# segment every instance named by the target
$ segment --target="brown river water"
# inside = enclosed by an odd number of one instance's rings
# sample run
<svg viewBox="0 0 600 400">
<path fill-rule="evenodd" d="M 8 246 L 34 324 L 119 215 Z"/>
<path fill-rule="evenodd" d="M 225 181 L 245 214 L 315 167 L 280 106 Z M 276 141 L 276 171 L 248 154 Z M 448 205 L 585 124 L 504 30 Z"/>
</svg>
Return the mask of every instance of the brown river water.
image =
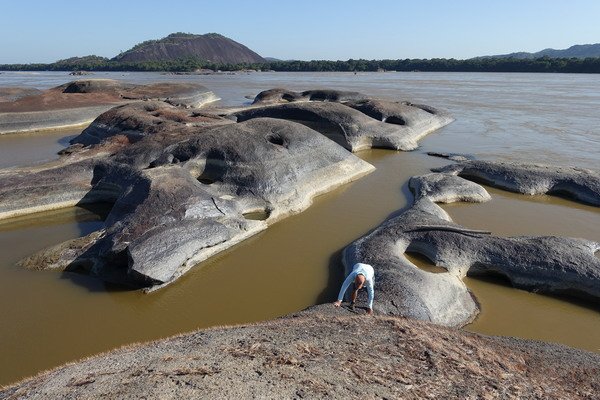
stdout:
<svg viewBox="0 0 600 400">
<path fill-rule="evenodd" d="M 364 92 L 372 95 L 424 103 L 450 110 L 458 121 L 424 139 L 419 150 L 406 153 L 382 150 L 363 151 L 357 155 L 376 166 L 378 170 L 358 181 L 319 197 L 307 211 L 279 222 L 262 233 L 197 266 L 175 284 L 149 295 L 109 285 L 89 277 L 70 273 L 27 271 L 14 266 L 17 260 L 40 249 L 100 228 L 105 209 L 67 209 L 0 222 L 0 384 L 5 384 L 59 364 L 133 342 L 155 339 L 198 328 L 269 319 L 334 299 L 342 279 L 339 252 L 349 243 L 373 229 L 391 214 L 408 205 L 412 199 L 406 185 L 408 178 L 449 162 L 423 154 L 427 151 L 444 151 L 473 154 L 479 158 L 535 161 L 600 169 L 600 117 L 596 112 L 600 103 L 600 84 L 593 75 L 397 73 L 373 74 L 261 74 L 198 77 L 116 73 L 98 76 L 141 82 L 160 80 L 199 80 L 223 98 L 222 105 L 239 105 L 261 90 L 280 85 L 300 90 L 317 87 L 333 87 Z M 512 289 L 501 282 L 466 278 L 466 282 L 481 303 L 482 315 L 465 329 L 482 333 L 540 339 L 600 352 L 600 314 L 597 306 Z M 489 230 L 498 235 L 564 235 L 600 241 L 600 209 L 549 196 L 523 196 L 489 188 L 493 198 L 489 203 L 442 205 L 456 222 L 469 227 Z M 75 132 L 67 131 L 42 134 L 0 137 L 0 168 L 50 160 Z M 64 73 L 33 74 L 1 74 L 0 86 L 15 85 L 50 87 L 70 80 Z M 425 269 L 432 267 L 420 257 L 410 258 Z"/>
</svg>

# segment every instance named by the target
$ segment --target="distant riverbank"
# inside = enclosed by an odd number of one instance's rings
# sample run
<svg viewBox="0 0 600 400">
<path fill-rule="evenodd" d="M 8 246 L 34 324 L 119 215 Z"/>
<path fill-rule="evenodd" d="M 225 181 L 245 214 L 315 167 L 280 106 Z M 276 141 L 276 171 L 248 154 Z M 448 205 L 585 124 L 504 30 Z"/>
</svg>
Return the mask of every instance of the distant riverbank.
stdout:
<svg viewBox="0 0 600 400">
<path fill-rule="evenodd" d="M 548 73 L 600 73 L 600 57 L 580 58 L 551 58 L 547 56 L 533 59 L 522 59 L 497 57 L 468 59 L 464 60 L 437 58 L 433 59 L 415 59 L 379 60 L 351 59 L 344 61 L 319 60 L 305 61 L 294 60 L 259 63 L 226 64 L 209 62 L 198 58 L 184 58 L 172 60 L 137 62 L 121 62 L 98 57 L 82 58 L 75 61 L 65 60 L 52 63 L 14 64 L 0 64 L 0 71 L 118 71 L 123 72 L 142 71 L 165 72 L 224 71 L 249 71 L 304 72 L 383 72 L 387 71 L 454 72 L 525 72 Z"/>
</svg>

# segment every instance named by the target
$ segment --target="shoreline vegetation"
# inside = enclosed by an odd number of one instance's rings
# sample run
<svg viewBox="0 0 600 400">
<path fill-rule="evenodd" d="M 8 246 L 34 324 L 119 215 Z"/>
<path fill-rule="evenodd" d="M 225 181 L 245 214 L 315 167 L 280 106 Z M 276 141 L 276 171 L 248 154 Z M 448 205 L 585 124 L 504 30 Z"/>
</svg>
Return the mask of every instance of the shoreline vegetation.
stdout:
<svg viewBox="0 0 600 400">
<path fill-rule="evenodd" d="M 463 60 L 438 58 L 430 59 L 366 60 L 362 59 L 342 61 L 315 60 L 309 61 L 270 61 L 263 63 L 240 63 L 236 64 L 216 63 L 192 57 L 173 60 L 134 62 L 123 62 L 97 56 L 88 56 L 71 58 L 51 63 L 13 64 L 0 64 L 0 71 L 128 71 L 169 72 L 198 72 L 209 73 L 213 71 L 242 71 L 246 70 L 284 72 L 383 72 L 387 71 L 418 72 L 526 72 L 549 73 L 600 73 L 600 57 L 580 58 L 553 58 L 546 56 L 533 59 L 501 58 L 478 58 Z"/>
</svg>

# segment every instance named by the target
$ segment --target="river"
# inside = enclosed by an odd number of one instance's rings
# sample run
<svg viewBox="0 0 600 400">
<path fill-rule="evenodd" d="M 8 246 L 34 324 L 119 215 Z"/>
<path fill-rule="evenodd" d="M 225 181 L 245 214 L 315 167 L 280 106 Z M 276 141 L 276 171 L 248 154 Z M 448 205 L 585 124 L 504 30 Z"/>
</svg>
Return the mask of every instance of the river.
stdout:
<svg viewBox="0 0 600 400">
<path fill-rule="evenodd" d="M 307 211 L 277 223 L 264 232 L 199 265 L 173 285 L 149 295 L 109 285 L 92 278 L 70 273 L 25 271 L 15 266 L 16 260 L 52 244 L 88 233 L 102 226 L 102 216 L 106 210 L 73 208 L 0 222 L 0 358 L 0 385 L 62 363 L 136 341 L 155 339 L 197 328 L 270 319 L 334 298 L 341 280 L 339 251 L 412 200 L 406 185 L 409 176 L 428 172 L 430 168 L 447 164 L 446 160 L 426 156 L 427 150 L 471 154 L 481 159 L 521 160 L 600 169 L 600 82 L 595 75 L 459 73 L 256 73 L 232 75 L 178 76 L 153 73 L 97 73 L 92 78 L 105 77 L 141 83 L 165 80 L 201 82 L 222 98 L 222 105 L 241 105 L 258 92 L 275 86 L 299 90 L 322 87 L 359 91 L 374 96 L 422 103 L 449 110 L 457 121 L 425 138 L 418 150 L 406 153 L 382 150 L 363 151 L 357 155 L 376 166 L 378 170 L 360 180 L 318 198 Z M 600 352 L 600 312 L 593 305 L 520 291 L 500 283 L 467 278 L 467 283 L 482 305 L 482 315 L 466 329 L 487 334 L 516 336 L 551 341 Z M 600 242 L 600 209 L 548 196 L 528 197 L 491 189 L 492 202 L 481 204 L 456 204 L 443 206 L 457 222 L 470 227 L 487 229 L 498 235 L 549 234 L 582 237 Z M 77 131 L 63 131 L 40 134 L 0 137 L 0 168 L 50 160 Z M 0 86 L 27 86 L 45 89 L 73 79 L 65 73 L 5 73 L 0 74 Z M 415 259 L 424 268 L 431 268 L 425 260 Z"/>
</svg>

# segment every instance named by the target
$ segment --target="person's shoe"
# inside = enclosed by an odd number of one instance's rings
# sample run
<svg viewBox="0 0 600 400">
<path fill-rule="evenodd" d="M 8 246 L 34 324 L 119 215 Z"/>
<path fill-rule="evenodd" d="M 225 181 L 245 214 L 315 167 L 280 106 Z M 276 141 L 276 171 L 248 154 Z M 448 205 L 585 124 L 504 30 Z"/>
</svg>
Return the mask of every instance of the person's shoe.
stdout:
<svg viewBox="0 0 600 400">
<path fill-rule="evenodd" d="M 350 305 L 350 308 L 353 312 L 355 309 L 355 304 L 353 301 Z"/>
</svg>

